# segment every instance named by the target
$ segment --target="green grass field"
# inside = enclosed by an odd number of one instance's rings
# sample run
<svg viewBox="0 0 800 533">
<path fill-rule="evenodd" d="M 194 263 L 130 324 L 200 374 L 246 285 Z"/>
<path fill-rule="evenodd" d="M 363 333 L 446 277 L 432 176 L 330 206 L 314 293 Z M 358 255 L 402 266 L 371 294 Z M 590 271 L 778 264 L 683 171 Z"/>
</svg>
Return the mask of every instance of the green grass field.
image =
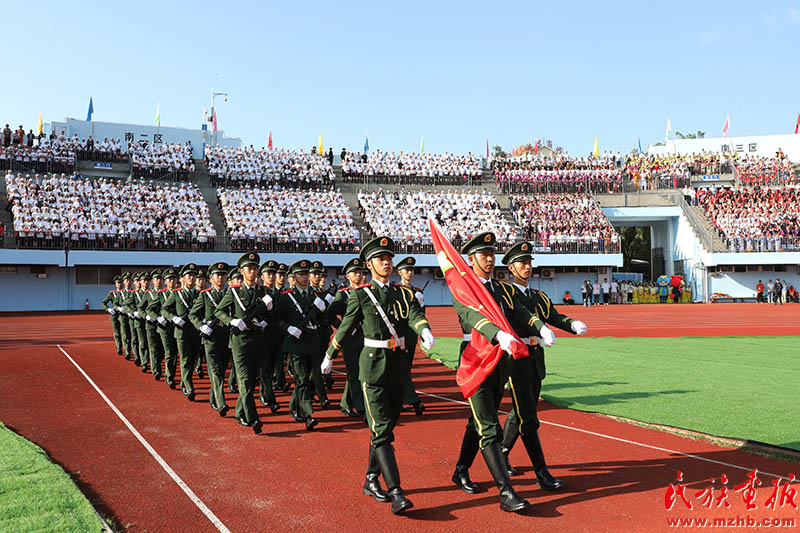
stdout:
<svg viewBox="0 0 800 533">
<path fill-rule="evenodd" d="M 800 337 L 728 337 L 620 338 L 559 338 L 555 346 L 546 351 L 548 376 L 543 383 L 542 398 L 561 406 L 693 430 L 718 436 L 752 440 L 800 450 L 800 426 L 796 422 L 798 406 L 797 386 L 800 381 Z M 460 338 L 439 338 L 431 356 L 452 368 L 456 366 Z"/>
<path fill-rule="evenodd" d="M 90 504 L 64 470 L 52 461 L 42 449 L 11 431 L 0 422 L 0 501 L 0 531 L 27 533 L 38 531 L 89 532 L 102 531 L 103 527 Z"/>
</svg>

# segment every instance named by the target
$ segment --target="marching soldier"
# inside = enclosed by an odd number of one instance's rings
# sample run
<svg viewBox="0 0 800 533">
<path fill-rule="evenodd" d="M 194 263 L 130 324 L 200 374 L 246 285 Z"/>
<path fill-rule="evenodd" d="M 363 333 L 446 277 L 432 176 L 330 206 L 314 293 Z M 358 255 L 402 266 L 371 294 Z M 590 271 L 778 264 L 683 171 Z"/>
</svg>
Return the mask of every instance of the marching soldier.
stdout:
<svg viewBox="0 0 800 533">
<path fill-rule="evenodd" d="M 563 481 L 552 476 L 547 468 L 541 443 L 538 434 L 539 422 L 536 408 L 545 374 L 544 350 L 539 342 L 528 345 L 530 357 L 510 360 L 510 371 L 509 382 L 512 392 L 513 409 L 506 421 L 503 434 L 503 450 L 509 475 L 519 475 L 508 463 L 508 455 L 520 434 L 524 445 L 532 464 L 540 487 L 547 490 L 556 490 L 563 486 Z M 522 242 L 510 248 L 501 261 L 507 265 L 520 295 L 520 301 L 532 312 L 545 322 L 562 330 L 579 335 L 585 334 L 586 326 L 583 322 L 571 319 L 557 311 L 548 297 L 543 291 L 528 288 L 528 284 L 531 274 L 532 244 L 527 242 Z"/>
<path fill-rule="evenodd" d="M 415 273 L 415 267 L 416 261 L 414 257 L 409 256 L 397 263 L 396 269 L 401 280 L 400 285 L 411 290 L 416 298 L 421 309 L 425 311 L 423 290 L 412 285 L 412 281 Z M 405 404 L 413 406 L 416 416 L 422 416 L 425 408 L 418 395 L 412 379 L 406 382 L 404 400 Z M 413 364 L 417 343 L 417 336 L 410 331 L 406 335 L 407 342 L 405 351 L 408 357 L 409 371 Z"/>
<path fill-rule="evenodd" d="M 237 385 L 236 370 L 231 354 L 230 363 L 230 370 L 227 385 L 229 391 L 235 394 L 238 394 L 239 390 Z M 228 277 L 227 281 L 229 287 L 235 285 L 241 285 L 242 281 L 242 274 L 239 270 L 238 266 L 233 266 L 228 273 Z M 229 335 L 229 348 L 232 350 L 232 346 L 230 345 L 230 341 L 233 341 L 233 337 Z"/>
<path fill-rule="evenodd" d="M 363 344 L 363 334 L 360 327 L 354 327 L 349 335 L 341 343 L 341 349 L 347 372 L 347 376 L 340 404 L 341 412 L 347 416 L 356 417 L 363 416 L 364 411 L 363 394 L 361 390 L 359 379 L 359 357 Z M 338 329 L 341 324 L 341 319 L 345 314 L 349 299 L 354 296 L 354 292 L 361 284 L 361 274 L 362 262 L 360 258 L 352 258 L 343 266 L 343 273 L 350 285 L 340 289 L 326 312 L 327 321 Z"/>
<path fill-rule="evenodd" d="M 135 308 L 136 326 L 139 342 L 141 369 L 142 373 L 146 373 L 150 364 L 151 358 L 146 327 L 146 308 L 148 301 L 147 293 L 150 283 L 150 274 L 147 272 L 141 272 L 139 278 L 139 289 L 135 294 L 136 301 Z"/>
<path fill-rule="evenodd" d="M 223 261 L 209 266 L 208 270 L 211 286 L 201 291 L 195 300 L 188 318 L 201 334 L 210 382 L 209 401 L 212 408 L 217 411 L 220 417 L 224 417 L 229 409 L 225 399 L 223 390 L 226 368 L 230 359 L 229 336 L 228 330 L 215 315 L 217 309 L 226 291 L 225 284 L 229 267 Z"/>
<path fill-rule="evenodd" d="M 130 360 L 133 354 L 133 350 L 131 330 L 129 319 L 124 307 L 131 285 L 131 273 L 126 271 L 122 273 L 121 277 L 123 284 L 123 289 L 117 296 L 116 311 L 119 317 L 120 323 L 120 331 L 123 348 L 124 356 L 126 360 Z"/>
<path fill-rule="evenodd" d="M 160 327 L 157 320 L 160 315 L 161 299 L 160 293 L 163 288 L 163 283 L 162 270 L 156 269 L 150 273 L 153 284 L 153 289 L 146 291 L 145 302 L 143 313 L 146 321 L 145 326 L 146 334 L 150 357 L 150 365 L 155 380 L 159 380 L 162 374 L 162 364 L 164 356 L 164 347 L 159 332 Z"/>
<path fill-rule="evenodd" d="M 311 378 L 321 409 L 327 408 L 330 403 L 325 386 L 325 381 L 320 371 L 320 367 L 332 333 L 332 329 L 324 316 L 320 316 L 317 321 L 318 329 L 319 348 L 310 361 Z M 309 270 L 309 280 L 310 288 L 316 296 L 324 299 L 328 296 L 322 284 L 322 274 L 325 269 L 323 263 L 319 261 L 313 261 Z M 326 307 L 333 299 L 332 295 L 326 302 Z"/>
<path fill-rule="evenodd" d="M 236 418 L 241 425 L 251 427 L 254 433 L 261 434 L 262 426 L 257 412 L 253 395 L 257 373 L 257 362 L 263 346 L 262 331 L 266 326 L 265 313 L 273 308 L 272 300 L 257 283 L 260 256 L 252 251 L 241 256 L 237 263 L 242 276 L 242 284 L 231 284 L 223 296 L 214 315 L 227 326 L 231 328 L 230 344 L 238 385 L 239 396 L 236 405 Z"/>
<path fill-rule="evenodd" d="M 197 294 L 208 288 L 208 276 L 204 267 L 198 267 L 198 271 L 195 282 L 195 288 Z M 202 346 L 201 351 L 196 361 L 195 372 L 199 380 L 204 378 L 203 366 L 202 364 L 204 359 Z"/>
<path fill-rule="evenodd" d="M 159 334 L 161 338 L 164 353 L 165 363 L 165 381 L 170 389 L 175 389 L 175 378 L 177 363 L 177 358 L 178 350 L 174 332 L 174 324 L 166 319 L 162 312 L 164 307 L 173 291 L 179 287 L 178 278 L 178 271 L 174 268 L 168 268 L 163 271 L 163 278 L 167 286 L 158 292 L 159 296 L 158 301 L 151 301 L 148 305 L 148 311 L 152 313 L 156 318 L 159 328 Z"/>
<path fill-rule="evenodd" d="M 280 347 L 275 355 L 273 379 L 273 390 L 281 390 L 285 393 L 289 390 L 290 385 L 286 379 L 285 370 L 285 362 L 286 356 L 282 349 L 283 340 Z M 276 274 L 275 289 L 277 293 L 281 294 L 284 290 L 286 282 L 286 276 L 288 272 L 288 266 L 280 262 L 277 269 Z M 281 335 L 285 335 L 282 331 Z"/>
<path fill-rule="evenodd" d="M 122 280 L 120 276 L 114 276 L 113 280 L 115 285 L 115 289 L 110 290 L 107 296 L 100 303 L 110 315 L 110 320 L 112 325 L 114 342 L 115 342 L 116 351 L 118 355 L 123 355 L 123 346 L 121 332 L 120 316 L 117 313 L 116 309 L 118 297 L 122 290 Z"/>
<path fill-rule="evenodd" d="M 307 430 L 312 430 L 319 423 L 313 416 L 313 397 L 311 376 L 312 370 L 311 366 L 317 354 L 320 342 L 318 332 L 320 318 L 327 306 L 309 285 L 309 271 L 312 262 L 304 259 L 292 264 L 288 272 L 295 280 L 295 287 L 284 292 L 276 307 L 276 314 L 279 318 L 279 327 L 287 333 L 283 346 L 283 352 L 287 353 L 295 380 L 295 385 L 290 402 L 290 413 L 297 421 L 304 422 Z"/>
<path fill-rule="evenodd" d="M 182 287 L 173 289 L 161 311 L 163 316 L 175 325 L 174 335 L 177 343 L 181 367 L 181 390 L 189 401 L 194 401 L 195 396 L 192 375 L 196 365 L 196 358 L 200 356 L 201 346 L 199 332 L 191 323 L 188 316 L 197 294 L 194 287 L 197 270 L 195 263 L 190 263 L 181 268 Z"/>
<path fill-rule="evenodd" d="M 136 324 L 137 320 L 136 315 L 136 292 L 138 292 L 138 283 L 140 274 L 136 273 L 131 276 L 131 287 L 126 292 L 123 302 L 123 310 L 128 318 L 128 326 L 131 349 L 135 366 L 140 366 L 140 352 L 138 332 Z"/>
<path fill-rule="evenodd" d="M 469 471 L 479 448 L 490 471 L 500 490 L 500 506 L 503 511 L 518 512 L 530 506 L 529 502 L 517 495 L 511 485 L 501 447 L 502 432 L 497 413 L 508 377 L 511 355 L 504 354 L 494 369 L 468 400 L 471 408 L 471 414 L 462 441 L 461 450 L 452 481 L 466 493 L 473 494 L 481 491 L 470 479 Z M 472 335 L 479 334 L 497 343 L 509 354 L 513 351 L 514 332 L 528 343 L 538 342 L 537 336 L 541 336 L 550 346 L 554 341 L 554 335 L 544 323 L 522 304 L 519 291 L 512 284 L 492 279 L 495 263 L 495 237 L 493 233 L 485 232 L 477 235 L 463 245 L 461 253 L 467 255 L 473 270 L 505 315 L 514 331 L 508 332 L 502 331 L 476 310 L 466 307 L 454 298 L 454 305 L 465 336 L 461 348 L 462 353 Z"/>
<path fill-rule="evenodd" d="M 399 473 L 392 443 L 394 439 L 393 430 L 400 416 L 405 384 L 410 377 L 404 349 L 406 340 L 397 333 L 409 329 L 420 336 L 426 349 L 431 349 L 435 341 L 423 312 L 409 289 L 391 284 L 389 280 L 393 270 L 394 242 L 388 237 L 380 236 L 367 242 L 362 249 L 361 258 L 368 266 L 373 276 L 372 282 L 358 287 L 349 298 L 345 315 L 327 351 L 322 368 L 323 373 L 330 373 L 333 356 L 342 346 L 354 328 L 361 326 L 365 338 L 359 359 L 359 378 L 364 396 L 366 418 L 371 434 L 368 468 L 363 493 L 379 501 L 391 501 L 393 514 L 398 514 L 414 506 L 401 490 Z M 378 479 L 382 472 L 389 493 L 384 492 Z"/>
<path fill-rule="evenodd" d="M 263 346 L 261 356 L 258 362 L 259 397 L 262 404 L 270 408 L 272 413 L 277 412 L 280 408 L 274 393 L 272 380 L 274 373 L 274 367 L 281 351 L 284 338 L 283 331 L 275 324 L 269 322 L 262 336 Z M 259 272 L 265 293 L 271 297 L 274 305 L 280 297 L 280 293 L 275 286 L 278 263 L 273 260 L 265 261 L 260 267 Z"/>
</svg>

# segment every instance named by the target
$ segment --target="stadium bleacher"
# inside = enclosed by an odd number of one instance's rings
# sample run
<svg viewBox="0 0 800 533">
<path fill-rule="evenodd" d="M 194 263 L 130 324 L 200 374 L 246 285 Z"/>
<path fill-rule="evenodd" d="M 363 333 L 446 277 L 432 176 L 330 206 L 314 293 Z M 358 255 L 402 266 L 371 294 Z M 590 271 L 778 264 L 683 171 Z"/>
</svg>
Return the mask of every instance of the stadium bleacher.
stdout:
<svg viewBox="0 0 800 533">
<path fill-rule="evenodd" d="M 205 162 L 213 185 L 229 187 L 241 185 L 267 187 L 279 186 L 283 188 L 302 189 L 322 189 L 331 188 L 335 182 L 335 174 L 328 159 L 315 153 L 298 150 L 270 150 L 265 148 L 221 147 L 205 147 Z"/>
<path fill-rule="evenodd" d="M 350 152 L 345 154 L 342 163 L 342 176 L 346 182 L 356 182 L 367 180 L 374 183 L 416 185 L 457 185 L 468 184 L 482 175 L 481 159 L 473 154 L 461 155 L 447 153 L 413 153 L 375 150 L 367 154 L 360 152 Z"/>
<path fill-rule="evenodd" d="M 177 181 L 190 180 L 195 170 L 193 155 L 193 148 L 190 142 L 182 144 L 160 143 L 146 143 L 138 142 L 129 145 L 128 151 L 132 164 L 133 177 L 149 179 L 163 179 L 167 178 Z"/>
</svg>

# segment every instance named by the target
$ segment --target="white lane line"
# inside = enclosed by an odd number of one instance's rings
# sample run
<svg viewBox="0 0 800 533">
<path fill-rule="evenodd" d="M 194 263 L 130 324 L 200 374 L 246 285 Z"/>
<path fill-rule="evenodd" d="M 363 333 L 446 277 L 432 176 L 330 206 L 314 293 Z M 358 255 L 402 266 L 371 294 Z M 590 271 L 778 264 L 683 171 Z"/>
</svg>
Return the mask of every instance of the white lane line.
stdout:
<svg viewBox="0 0 800 533">
<path fill-rule="evenodd" d="M 659 451 L 679 455 L 697 460 L 724 466 L 733 468 L 749 472 L 754 469 L 746 467 L 678 451 L 620 438 L 584 429 L 546 421 L 540 419 L 541 423 L 594 436 L 615 441 Z M 450 398 L 417 390 L 417 393 L 431 397 L 462 405 L 469 405 L 468 402 Z M 789 481 L 789 478 L 779 475 L 763 471 L 759 468 L 759 474 L 779 478 L 783 480 Z M 511 414 L 508 412 L 500 410 L 499 412 L 506 414 Z"/>
<path fill-rule="evenodd" d="M 164 470 L 221 533 L 230 533 L 230 531 L 192 490 L 177 474 L 119 410 L 73 358 L 59 345 L 56 345 L 59 349 L 85 378 L 101 397 L 121 420 L 125 425 Z"/>
</svg>

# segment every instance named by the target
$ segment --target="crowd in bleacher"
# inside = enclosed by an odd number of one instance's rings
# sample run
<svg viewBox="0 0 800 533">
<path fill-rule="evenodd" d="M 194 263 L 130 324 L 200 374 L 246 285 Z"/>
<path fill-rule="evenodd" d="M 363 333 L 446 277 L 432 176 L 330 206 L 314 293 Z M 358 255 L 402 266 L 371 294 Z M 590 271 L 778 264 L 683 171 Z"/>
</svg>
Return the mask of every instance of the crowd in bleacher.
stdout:
<svg viewBox="0 0 800 533">
<path fill-rule="evenodd" d="M 350 211 L 341 193 L 332 190 L 324 191 L 238 187 L 238 188 L 218 188 L 218 202 L 233 250 L 252 250 L 278 252 L 327 251 L 353 252 L 358 250 L 360 239 Z"/>
<path fill-rule="evenodd" d="M 772 186 L 789 185 L 797 183 L 793 165 L 780 150 L 774 158 L 769 158 L 753 156 L 735 157 L 734 162 L 741 185 L 749 186 L 758 185 L 767 186 Z"/>
<path fill-rule="evenodd" d="M 793 187 L 767 188 L 746 188 L 728 189 L 715 188 L 699 189 L 696 194 L 697 201 L 716 228 L 725 239 L 731 252 L 744 252 L 791 251 L 800 250 L 800 189 Z"/>
<path fill-rule="evenodd" d="M 619 237 L 600 207 L 591 196 L 580 194 L 545 194 L 530 196 L 511 196 L 509 205 L 515 220 L 523 232 L 523 237 L 544 251 L 559 253 L 619 253 L 620 249 Z"/>
<path fill-rule="evenodd" d="M 398 250 L 402 253 L 433 253 L 428 220 L 433 215 L 456 246 L 483 231 L 493 231 L 501 246 L 515 241 L 519 235 L 515 226 L 505 219 L 495 198 L 491 193 L 484 191 L 477 192 L 463 191 L 434 192 L 421 190 L 412 192 L 404 190 L 395 192 L 380 190 L 374 192 L 359 192 L 358 196 L 360 212 L 372 235 L 388 235 L 394 239 Z"/>
<path fill-rule="evenodd" d="M 492 170 L 498 171 L 519 170 L 571 170 L 618 169 L 622 168 L 623 159 L 620 152 L 614 153 L 606 151 L 596 157 L 592 155 L 580 157 L 570 157 L 567 152 L 554 153 L 550 151 L 546 153 L 526 153 L 516 156 L 497 156 L 492 158 L 491 165 Z"/>
<path fill-rule="evenodd" d="M 351 182 L 369 181 L 375 183 L 433 185 L 456 185 L 467 184 L 481 177 L 481 159 L 473 154 L 459 155 L 446 152 L 438 154 L 434 153 L 386 152 L 375 149 L 367 154 L 362 152 L 343 152 L 342 163 L 342 172 L 343 180 Z"/>
<path fill-rule="evenodd" d="M 28 172 L 60 172 L 70 173 L 75 170 L 77 150 L 71 139 L 67 139 L 52 134 L 48 137 L 44 135 L 35 135 L 32 130 L 26 135 L 21 125 L 18 130 L 11 131 L 7 123 L 2 134 L 2 145 L 0 145 L 0 170 L 10 170 Z"/>
<path fill-rule="evenodd" d="M 296 189 L 330 189 L 335 183 L 335 175 L 329 159 L 312 151 L 307 152 L 300 150 L 272 150 L 263 148 L 255 149 L 252 145 L 248 147 L 205 147 L 205 162 L 213 185 L 226 187 L 239 186 L 278 187 Z"/>
<path fill-rule="evenodd" d="M 5 177 L 8 198 L 18 245 L 24 247 L 51 248 L 121 249 L 180 250 L 213 250 L 216 233 L 211 223 L 207 206 L 196 186 L 188 183 L 169 184 L 155 183 L 139 180 L 127 182 L 104 179 L 91 180 L 65 174 L 48 176 L 15 174 L 8 172 Z"/>
<path fill-rule="evenodd" d="M 131 159 L 133 176 L 137 178 L 156 179 L 170 178 L 174 181 L 183 181 L 191 179 L 195 170 L 192 142 L 188 141 L 182 144 L 162 143 L 148 143 L 138 142 L 129 145 L 128 152 Z"/>
<path fill-rule="evenodd" d="M 623 177 L 620 154 L 605 152 L 599 157 L 592 156 L 572 158 L 565 153 L 560 153 L 547 155 L 528 153 L 512 157 L 497 157 L 492 160 L 492 167 L 495 181 L 502 192 L 509 194 L 578 193 L 613 193 L 622 191 Z"/>
</svg>

